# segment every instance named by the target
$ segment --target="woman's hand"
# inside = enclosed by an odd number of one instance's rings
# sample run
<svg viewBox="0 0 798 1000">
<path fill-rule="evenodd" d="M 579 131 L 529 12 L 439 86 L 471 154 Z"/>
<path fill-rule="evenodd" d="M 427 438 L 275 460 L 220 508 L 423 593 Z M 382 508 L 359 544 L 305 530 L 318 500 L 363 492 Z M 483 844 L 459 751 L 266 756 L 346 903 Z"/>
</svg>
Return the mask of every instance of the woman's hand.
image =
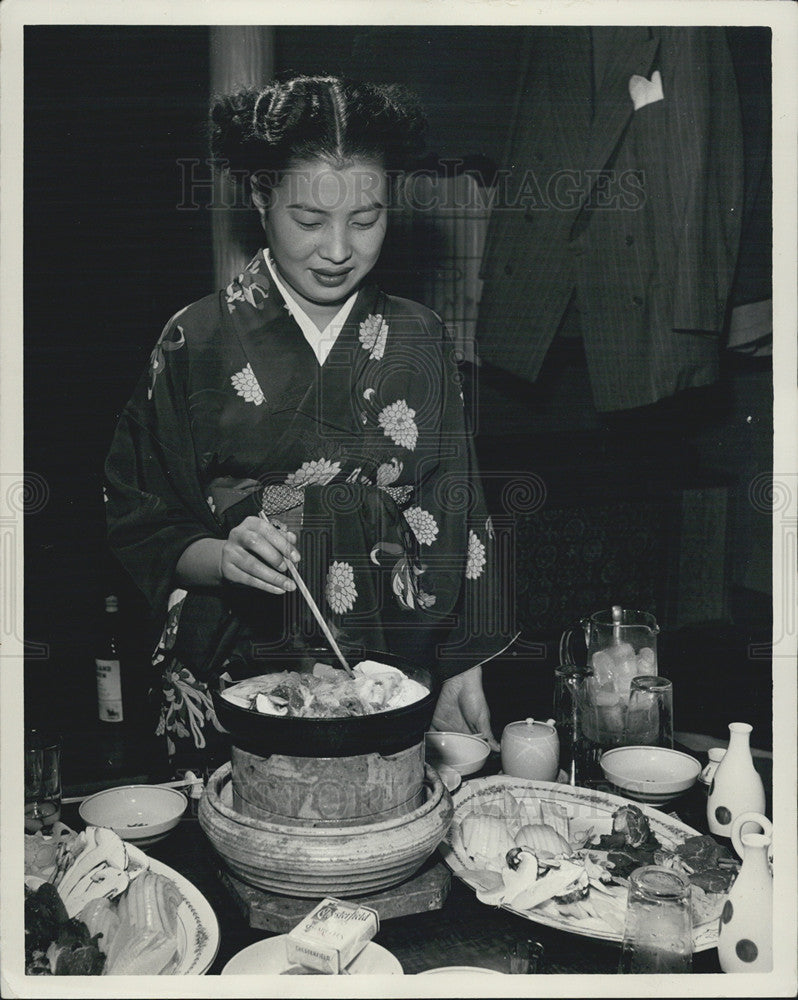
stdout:
<svg viewBox="0 0 798 1000">
<path fill-rule="evenodd" d="M 482 685 L 482 666 L 476 666 L 448 679 L 443 683 L 432 721 L 432 728 L 440 731 L 472 733 L 480 736 L 489 743 L 491 750 L 498 751 L 499 745 L 492 734 L 489 710 Z"/>
<path fill-rule="evenodd" d="M 287 559 L 299 563 L 300 555 L 296 547 L 297 537 L 294 532 L 281 530 L 265 518 L 250 516 L 231 530 L 221 549 L 220 574 L 223 579 L 233 583 L 254 587 L 276 595 L 295 590 L 295 582 L 287 574 Z"/>
</svg>

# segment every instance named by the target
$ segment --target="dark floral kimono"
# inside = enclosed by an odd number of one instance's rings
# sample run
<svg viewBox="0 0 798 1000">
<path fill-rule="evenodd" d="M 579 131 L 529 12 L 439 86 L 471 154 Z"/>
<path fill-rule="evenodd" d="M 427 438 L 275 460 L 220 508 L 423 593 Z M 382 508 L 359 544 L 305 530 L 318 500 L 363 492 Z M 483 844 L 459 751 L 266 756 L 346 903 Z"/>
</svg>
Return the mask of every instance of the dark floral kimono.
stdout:
<svg viewBox="0 0 798 1000">
<path fill-rule="evenodd" d="M 204 747 L 207 721 L 217 726 L 208 688 L 222 673 L 234 678 L 284 668 L 286 651 L 323 645 L 300 593 L 277 596 L 233 584 L 214 590 L 175 590 L 174 567 L 188 544 L 205 537 L 223 538 L 247 516 L 263 514 L 299 530 L 300 571 L 344 648 L 398 654 L 446 679 L 499 653 L 509 642 L 498 626 L 504 608 L 494 531 L 486 509 L 465 421 L 461 380 L 453 348 L 437 315 L 415 302 L 387 295 L 373 286 L 363 287 L 323 367 L 318 361 L 270 277 L 262 252 L 225 290 L 186 307 L 169 321 L 152 353 L 150 365 L 121 416 L 105 467 L 110 545 L 165 624 L 154 662 L 162 673 L 164 698 L 160 726 L 173 748 L 176 737 Z"/>
</svg>

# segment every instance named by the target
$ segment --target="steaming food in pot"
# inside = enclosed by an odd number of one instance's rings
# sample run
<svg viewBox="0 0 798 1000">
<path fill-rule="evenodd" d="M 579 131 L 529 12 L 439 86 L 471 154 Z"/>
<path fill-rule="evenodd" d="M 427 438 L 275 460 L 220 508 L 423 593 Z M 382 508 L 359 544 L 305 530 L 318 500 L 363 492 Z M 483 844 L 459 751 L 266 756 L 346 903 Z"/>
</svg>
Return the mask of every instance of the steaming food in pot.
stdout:
<svg viewBox="0 0 798 1000">
<path fill-rule="evenodd" d="M 420 700 L 429 694 L 428 689 L 393 666 L 366 659 L 354 666 L 354 678 L 345 671 L 323 663 L 316 663 L 311 673 L 282 671 L 246 679 L 228 687 L 222 693 L 222 697 L 240 707 L 270 715 L 317 718 L 337 718 L 374 714 L 404 707 Z"/>
</svg>

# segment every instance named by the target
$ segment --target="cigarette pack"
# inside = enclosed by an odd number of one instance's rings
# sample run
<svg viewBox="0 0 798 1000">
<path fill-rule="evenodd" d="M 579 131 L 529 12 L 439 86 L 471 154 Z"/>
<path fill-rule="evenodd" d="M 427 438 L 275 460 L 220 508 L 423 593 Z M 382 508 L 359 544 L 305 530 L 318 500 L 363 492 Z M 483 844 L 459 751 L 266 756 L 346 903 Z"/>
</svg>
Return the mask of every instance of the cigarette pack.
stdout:
<svg viewBox="0 0 798 1000">
<path fill-rule="evenodd" d="M 340 974 L 373 937 L 379 929 L 379 918 L 376 910 L 353 903 L 332 898 L 324 898 L 288 935 L 286 941 L 286 956 L 288 961 L 326 974 Z"/>
</svg>

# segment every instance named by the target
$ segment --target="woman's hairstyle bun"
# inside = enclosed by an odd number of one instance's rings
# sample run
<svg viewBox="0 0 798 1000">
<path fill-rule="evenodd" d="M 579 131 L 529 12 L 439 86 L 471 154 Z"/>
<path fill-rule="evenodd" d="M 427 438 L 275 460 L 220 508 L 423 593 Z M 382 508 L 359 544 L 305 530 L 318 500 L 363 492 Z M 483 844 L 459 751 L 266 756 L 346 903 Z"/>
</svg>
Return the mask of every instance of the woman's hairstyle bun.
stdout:
<svg viewBox="0 0 798 1000">
<path fill-rule="evenodd" d="M 323 158 L 340 166 L 356 158 L 376 159 L 389 171 L 407 170 L 422 152 L 426 118 L 417 97 L 401 86 L 360 83 L 334 77 L 298 76 L 283 82 L 273 82 L 261 90 L 252 88 L 214 100 L 210 112 L 210 137 L 211 153 L 218 166 L 229 170 L 237 181 L 254 175 L 275 176 L 297 160 Z"/>
</svg>

